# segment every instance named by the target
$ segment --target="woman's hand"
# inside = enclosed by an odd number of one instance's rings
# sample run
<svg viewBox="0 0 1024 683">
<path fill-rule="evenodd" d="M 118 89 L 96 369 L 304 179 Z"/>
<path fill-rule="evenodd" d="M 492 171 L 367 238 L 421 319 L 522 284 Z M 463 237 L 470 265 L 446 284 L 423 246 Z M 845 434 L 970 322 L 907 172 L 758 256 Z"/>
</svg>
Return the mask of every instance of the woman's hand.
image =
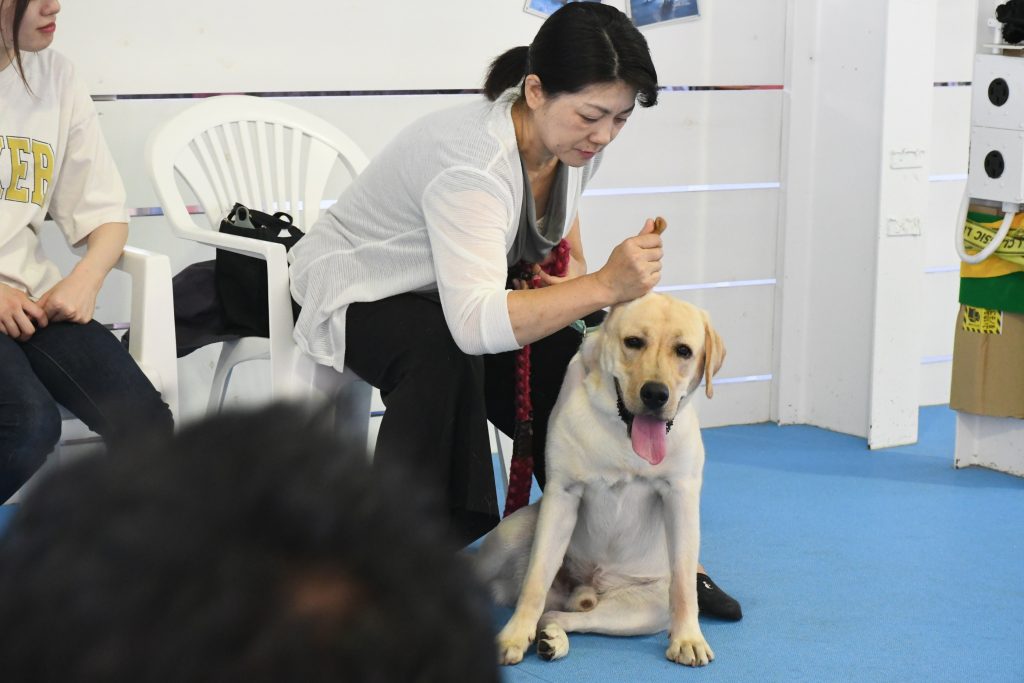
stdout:
<svg viewBox="0 0 1024 683">
<path fill-rule="evenodd" d="M 535 268 L 535 274 L 539 279 L 539 286 L 543 287 L 561 283 L 585 275 L 587 271 L 585 262 L 579 261 L 571 252 L 568 259 L 567 274 L 561 277 L 550 275 L 539 268 Z"/>
<path fill-rule="evenodd" d="M 35 333 L 36 329 L 46 327 L 48 323 L 48 318 L 43 308 L 31 300 L 26 293 L 0 283 L 0 333 L 23 342 L 28 340 Z"/>
<path fill-rule="evenodd" d="M 69 275 L 60 281 L 40 298 L 39 305 L 43 308 L 51 322 L 65 321 L 84 324 L 92 320 L 97 296 L 106 276 L 121 256 L 127 240 L 128 226 L 124 223 L 106 223 L 93 230 L 87 237 L 87 251 Z"/>
<path fill-rule="evenodd" d="M 570 278 L 546 278 L 548 284 L 562 283 L 562 287 L 542 287 L 530 290 L 517 281 L 513 283 L 513 291 L 507 297 L 510 322 L 517 341 L 521 345 L 529 344 L 548 335 L 601 308 L 637 298 L 650 291 L 660 280 L 662 252 L 662 239 L 654 231 L 654 221 L 649 219 L 639 234 L 626 240 L 615 248 L 604 266 L 598 272 L 586 274 L 581 247 L 570 251 Z M 574 229 L 578 243 L 578 224 Z M 573 242 L 571 232 L 568 241 Z"/>
<path fill-rule="evenodd" d="M 51 322 L 65 321 L 80 324 L 85 324 L 92 320 L 96 299 L 103 281 L 103 274 L 84 268 L 76 267 L 69 275 L 60 281 L 40 298 L 39 304 Z"/>
<path fill-rule="evenodd" d="M 649 292 L 660 280 L 663 253 L 661 237 L 654 232 L 654 220 L 648 219 L 640 233 L 636 236 L 629 238 L 615 247 L 606 263 L 595 275 L 611 294 L 615 303 L 633 300 Z"/>
</svg>

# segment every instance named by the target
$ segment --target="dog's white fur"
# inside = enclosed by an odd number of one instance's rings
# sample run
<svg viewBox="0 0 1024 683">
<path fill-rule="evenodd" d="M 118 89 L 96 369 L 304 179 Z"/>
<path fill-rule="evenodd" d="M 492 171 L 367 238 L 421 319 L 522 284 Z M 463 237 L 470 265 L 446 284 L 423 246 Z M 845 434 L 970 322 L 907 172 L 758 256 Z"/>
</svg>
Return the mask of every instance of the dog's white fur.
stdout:
<svg viewBox="0 0 1024 683">
<path fill-rule="evenodd" d="M 515 612 L 497 637 L 500 663 L 517 664 L 536 636 L 540 656 L 553 660 L 568 654 L 568 631 L 631 635 L 670 630 L 669 660 L 688 665 L 706 665 L 714 656 L 699 627 L 696 588 L 699 540 L 699 502 L 704 454 L 696 413 L 689 400 L 704 376 L 707 396 L 713 395 L 711 376 L 719 369 L 726 352 L 705 311 L 670 296 L 653 294 L 613 308 L 602 325 L 588 335 L 571 362 L 551 417 L 546 451 L 547 481 L 542 499 L 504 519 L 483 541 L 475 559 L 479 576 L 489 584 L 498 604 L 510 604 L 518 597 Z M 666 456 L 656 465 L 636 454 L 619 410 L 616 379 L 627 413 L 674 421 L 666 436 Z M 668 387 L 669 397 L 662 409 L 654 409 L 641 398 L 641 388 L 652 381 Z"/>
</svg>

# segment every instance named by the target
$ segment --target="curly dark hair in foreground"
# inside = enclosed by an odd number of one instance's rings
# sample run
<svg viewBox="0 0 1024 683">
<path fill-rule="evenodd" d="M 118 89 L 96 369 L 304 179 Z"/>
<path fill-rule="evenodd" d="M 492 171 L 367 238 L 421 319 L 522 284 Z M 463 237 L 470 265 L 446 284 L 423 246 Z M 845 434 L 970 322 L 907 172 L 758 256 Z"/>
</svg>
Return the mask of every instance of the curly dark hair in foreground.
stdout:
<svg viewBox="0 0 1024 683">
<path fill-rule="evenodd" d="M 89 457 L 57 469 L 28 495 L 0 541 L 0 656 L 5 682 L 132 681 L 232 682 L 323 681 L 499 681 L 488 600 L 414 486 L 397 473 L 369 466 L 362 445 L 341 443 L 314 415 L 295 407 L 278 405 L 258 412 L 228 414 L 185 428 L 171 442 L 123 447 L 109 455 Z"/>
</svg>

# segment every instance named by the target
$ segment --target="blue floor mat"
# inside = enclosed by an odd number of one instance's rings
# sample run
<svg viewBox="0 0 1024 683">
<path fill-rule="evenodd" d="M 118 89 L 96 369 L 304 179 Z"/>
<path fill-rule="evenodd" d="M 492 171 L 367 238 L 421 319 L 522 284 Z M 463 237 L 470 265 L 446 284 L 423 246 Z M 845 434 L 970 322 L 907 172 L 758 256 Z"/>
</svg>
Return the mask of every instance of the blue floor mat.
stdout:
<svg viewBox="0 0 1024 683">
<path fill-rule="evenodd" d="M 702 560 L 717 583 L 741 602 L 745 619 L 735 624 L 702 618 L 702 629 L 717 658 L 707 668 L 694 671 L 666 661 L 667 634 L 628 638 L 570 633 L 571 652 L 565 660 L 545 663 L 531 650 L 521 664 L 503 669 L 505 681 L 803 681 L 973 681 L 1019 683 L 1024 680 L 1024 479 L 982 469 L 953 470 L 954 413 L 945 407 L 922 408 L 920 441 L 914 446 L 869 451 L 862 439 L 805 426 L 749 425 L 704 430 L 707 457 L 702 504 Z M 511 610 L 495 609 L 495 628 L 502 626 Z"/>
</svg>

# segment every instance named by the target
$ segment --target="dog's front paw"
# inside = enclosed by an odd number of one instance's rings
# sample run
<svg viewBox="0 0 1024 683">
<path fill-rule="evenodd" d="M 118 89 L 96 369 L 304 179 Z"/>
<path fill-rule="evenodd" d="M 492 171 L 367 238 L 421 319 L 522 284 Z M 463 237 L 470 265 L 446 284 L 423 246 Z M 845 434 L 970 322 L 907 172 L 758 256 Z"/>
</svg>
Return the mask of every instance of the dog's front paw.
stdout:
<svg viewBox="0 0 1024 683">
<path fill-rule="evenodd" d="M 674 662 L 690 666 L 704 666 L 714 659 L 714 653 L 700 632 L 686 637 L 671 638 L 669 647 L 666 651 L 666 657 Z"/>
<path fill-rule="evenodd" d="M 513 618 L 501 631 L 496 638 L 499 664 L 504 665 L 512 665 L 521 662 L 526 651 L 535 636 L 534 626 L 528 625 L 523 625 Z"/>
<path fill-rule="evenodd" d="M 543 659 L 550 661 L 564 657 L 569 653 L 569 642 L 568 637 L 564 629 L 556 624 L 552 623 L 538 629 L 537 640 L 537 654 Z"/>
</svg>

